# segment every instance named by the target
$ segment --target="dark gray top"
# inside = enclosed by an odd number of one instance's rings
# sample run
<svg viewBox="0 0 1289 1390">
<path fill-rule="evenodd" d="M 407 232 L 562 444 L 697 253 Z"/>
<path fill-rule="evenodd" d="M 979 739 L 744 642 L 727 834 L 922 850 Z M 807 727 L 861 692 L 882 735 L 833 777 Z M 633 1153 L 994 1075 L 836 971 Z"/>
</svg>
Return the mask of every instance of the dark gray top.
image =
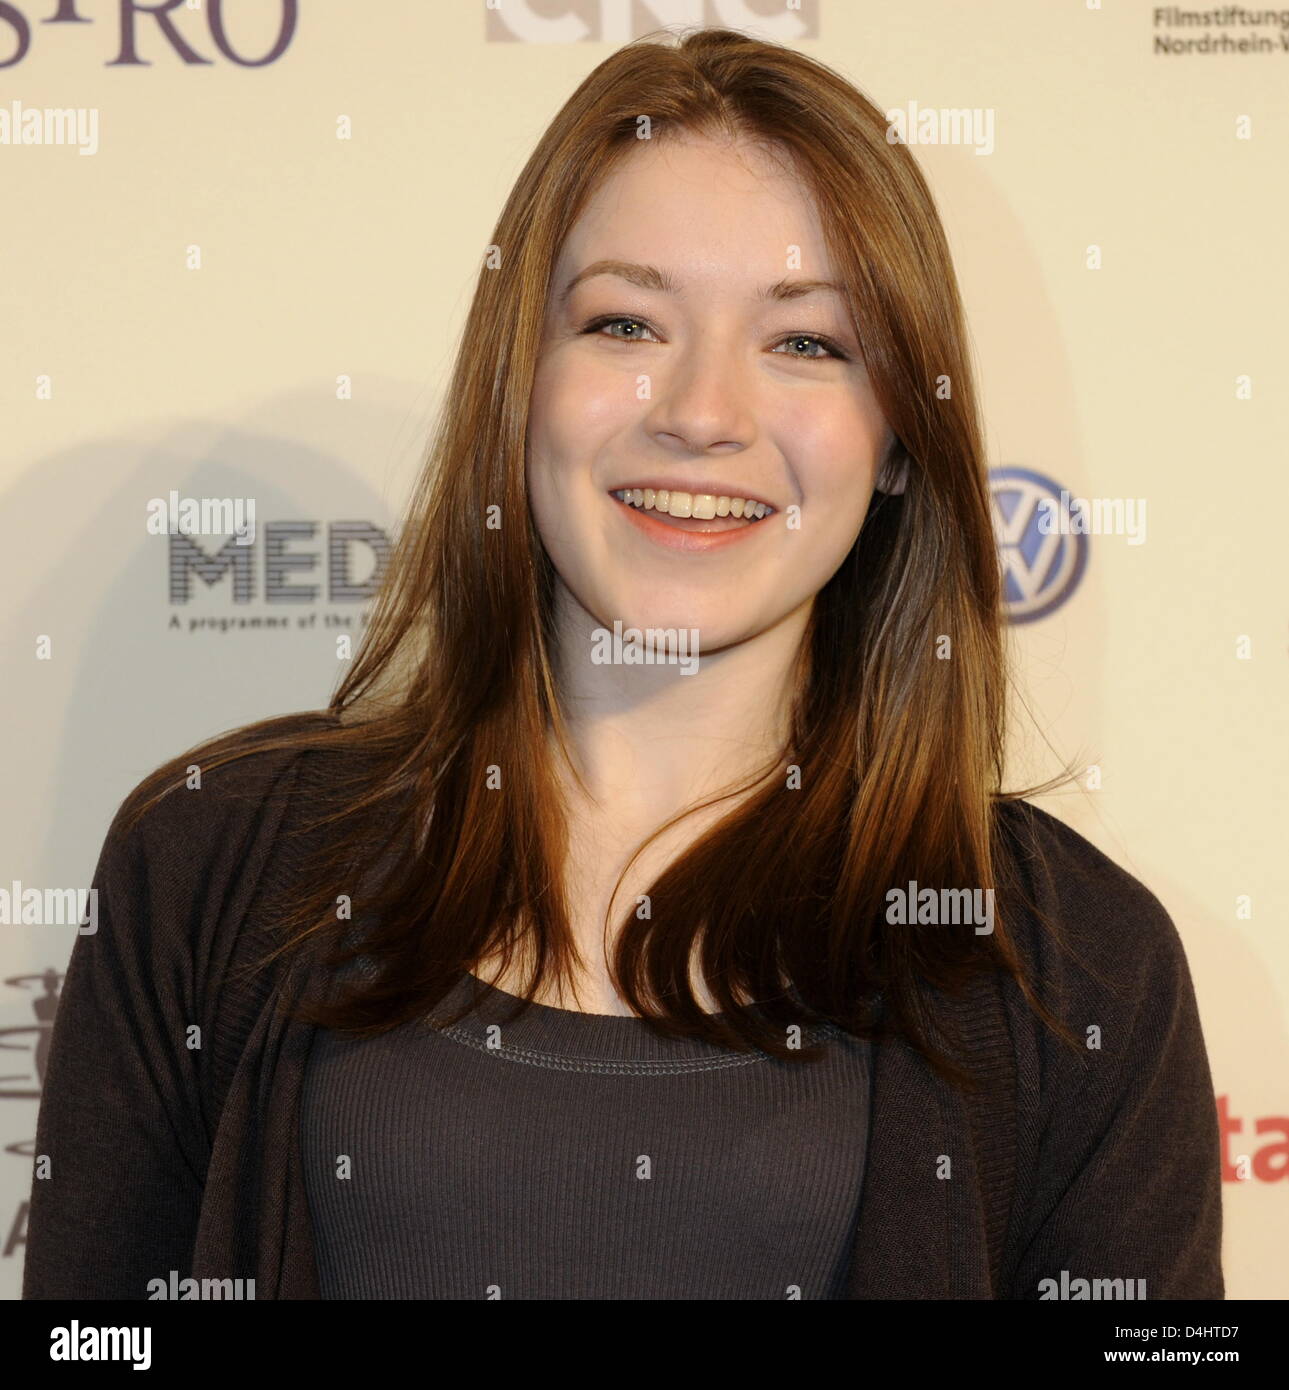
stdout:
<svg viewBox="0 0 1289 1390">
<path fill-rule="evenodd" d="M 536 1004 L 509 1023 L 516 997 L 466 975 L 436 1010 L 436 1018 L 475 988 L 481 996 L 470 1015 L 442 1030 L 421 1020 L 358 1043 L 319 1029 L 310 1052 L 301 1099 L 300 1142 L 324 1299 L 768 1299 L 844 1297 L 848 1253 L 863 1174 L 869 1102 L 869 1046 L 828 1024 L 803 1034 L 825 1045 L 818 1060 L 784 1063 L 761 1052 L 737 1053 L 700 1040 L 663 1038 L 638 1017 L 590 1014 Z"/>
</svg>

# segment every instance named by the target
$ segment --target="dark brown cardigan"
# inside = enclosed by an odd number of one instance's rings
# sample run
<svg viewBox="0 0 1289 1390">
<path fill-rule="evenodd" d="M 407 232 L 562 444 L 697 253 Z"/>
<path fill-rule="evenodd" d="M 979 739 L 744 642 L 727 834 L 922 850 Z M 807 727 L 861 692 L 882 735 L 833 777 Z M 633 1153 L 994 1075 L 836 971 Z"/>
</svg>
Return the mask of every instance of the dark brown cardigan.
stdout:
<svg viewBox="0 0 1289 1390">
<path fill-rule="evenodd" d="M 253 1278 L 259 1300 L 320 1297 L 297 1136 L 300 1088 L 313 1029 L 283 1021 L 274 1006 L 323 979 L 313 955 L 238 985 L 228 971 L 265 945 L 262 905 L 295 873 L 308 840 L 281 835 L 325 762 L 317 754 L 255 754 L 274 779 L 272 797 L 245 798 L 243 763 L 209 775 L 201 793 L 175 792 L 128 835 L 113 821 L 98 863 L 99 929 L 77 939 L 56 1018 L 35 1144 L 51 1175 L 33 1180 L 24 1298 L 144 1299 L 150 1279 Z M 1145 1280 L 1148 1299 L 1222 1298 L 1220 1167 L 1214 1096 L 1191 983 L 1179 936 L 1158 899 L 1082 837 L 1035 807 L 1019 803 L 1001 808 L 1019 843 L 1033 847 L 1026 880 L 1077 956 L 1061 953 L 1028 916 L 1011 926 L 1046 1000 L 1080 1037 L 1096 1024 L 1102 1046 L 1075 1055 L 1033 1017 L 1012 982 L 986 982 L 961 1001 L 937 1000 L 937 1008 L 954 1011 L 987 1089 L 966 1099 L 900 1042 L 875 1046 L 870 1147 L 851 1264 L 849 1298 L 1037 1299 L 1043 1278 Z M 201 1048 L 186 1045 L 193 1023 L 201 1025 Z"/>
</svg>

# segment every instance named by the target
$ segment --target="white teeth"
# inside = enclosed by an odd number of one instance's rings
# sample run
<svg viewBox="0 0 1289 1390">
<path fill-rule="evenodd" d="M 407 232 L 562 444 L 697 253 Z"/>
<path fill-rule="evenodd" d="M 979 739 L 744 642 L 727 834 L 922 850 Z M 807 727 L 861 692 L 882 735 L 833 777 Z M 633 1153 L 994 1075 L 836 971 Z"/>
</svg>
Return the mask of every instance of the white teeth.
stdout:
<svg viewBox="0 0 1289 1390">
<path fill-rule="evenodd" d="M 616 490 L 613 494 L 620 501 L 640 509 L 666 513 L 674 517 L 704 519 L 729 516 L 757 520 L 773 513 L 774 508 L 765 503 L 750 499 L 711 494 L 695 494 L 674 490 L 633 487 Z"/>
</svg>

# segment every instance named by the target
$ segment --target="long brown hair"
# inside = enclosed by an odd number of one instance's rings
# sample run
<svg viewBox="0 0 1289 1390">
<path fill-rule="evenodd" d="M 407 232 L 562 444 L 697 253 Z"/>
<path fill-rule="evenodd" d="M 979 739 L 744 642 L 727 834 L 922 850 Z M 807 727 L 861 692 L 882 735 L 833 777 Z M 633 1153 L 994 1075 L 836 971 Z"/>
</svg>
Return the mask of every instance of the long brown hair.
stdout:
<svg viewBox="0 0 1289 1390">
<path fill-rule="evenodd" d="M 523 945 L 533 964 L 529 996 L 550 976 L 571 982 L 576 961 L 562 883 L 566 839 L 548 737 L 566 748 L 550 653 L 555 575 L 530 517 L 523 469 L 528 407 L 552 271 L 565 236 L 599 183 L 635 146 L 647 114 L 652 140 L 685 133 L 757 140 L 790 153 L 817 202 L 835 272 L 845 284 L 875 396 L 897 441 L 887 466 L 908 468 L 904 494 L 877 493 L 853 550 L 817 596 L 798 664 L 789 746 L 780 762 L 741 787 L 736 803 L 650 886 L 651 915 L 622 920 L 610 966 L 623 999 L 662 1030 L 793 1059 L 810 1055 L 785 1043 L 783 1023 L 830 1020 L 861 1037 L 894 1030 L 953 1078 L 964 1075 L 940 1049 L 925 986 L 954 992 L 977 970 L 1001 970 L 1018 980 L 1038 1012 L 1001 915 L 992 933 L 885 921 L 888 888 L 994 887 L 1010 906 L 997 803 L 1031 793 L 1002 791 L 1007 679 L 1000 616 L 1000 576 L 967 339 L 951 258 L 929 188 L 905 145 L 888 141 L 883 113 L 837 73 L 801 53 L 724 29 L 631 42 L 594 68 L 551 122 L 515 184 L 494 231 L 439 424 L 363 644 L 322 719 L 265 721 L 212 741 L 162 767 L 137 790 L 131 814 L 142 814 L 198 763 L 206 772 L 260 750 L 329 749 L 338 754 L 311 818 L 327 842 L 282 918 L 279 955 L 321 935 L 337 968 L 357 952 L 335 904 L 380 856 L 389 868 L 360 904 L 373 923 L 360 948 L 376 970 L 298 1015 L 353 1036 L 371 1036 L 425 1014 L 472 965 Z M 724 1019 L 703 1012 L 689 980 L 695 962 Z"/>
</svg>

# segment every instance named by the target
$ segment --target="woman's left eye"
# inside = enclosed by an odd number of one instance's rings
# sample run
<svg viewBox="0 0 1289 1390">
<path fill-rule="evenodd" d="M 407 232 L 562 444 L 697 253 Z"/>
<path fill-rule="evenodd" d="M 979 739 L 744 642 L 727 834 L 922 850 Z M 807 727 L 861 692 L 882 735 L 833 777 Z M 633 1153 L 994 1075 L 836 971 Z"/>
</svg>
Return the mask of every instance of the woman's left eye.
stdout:
<svg viewBox="0 0 1289 1390">
<path fill-rule="evenodd" d="M 787 354 L 793 356 L 803 356 L 809 359 L 817 360 L 822 356 L 832 356 L 838 358 L 844 358 L 844 354 L 828 340 L 816 335 L 804 334 L 793 334 L 784 340 L 774 351 L 779 351 L 784 344 L 812 344 L 822 349 L 821 354 L 811 353 L 800 354 L 794 351 Z"/>
</svg>

